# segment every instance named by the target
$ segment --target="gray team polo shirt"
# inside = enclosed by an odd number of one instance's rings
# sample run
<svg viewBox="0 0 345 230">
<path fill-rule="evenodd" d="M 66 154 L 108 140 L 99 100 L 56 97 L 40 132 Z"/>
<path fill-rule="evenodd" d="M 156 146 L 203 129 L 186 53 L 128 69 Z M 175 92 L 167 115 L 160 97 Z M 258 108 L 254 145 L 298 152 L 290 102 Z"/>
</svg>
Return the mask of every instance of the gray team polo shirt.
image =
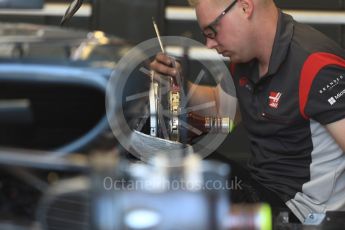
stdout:
<svg viewBox="0 0 345 230">
<path fill-rule="evenodd" d="M 252 157 L 248 164 L 253 178 L 278 195 L 302 222 L 312 213 L 322 213 L 328 210 L 345 210 L 345 154 L 326 129 L 325 125 L 345 118 L 345 51 L 324 35 L 308 26 L 298 23 L 290 16 L 280 12 L 277 31 L 267 74 L 259 79 L 258 63 L 256 59 L 248 63 L 232 65 L 231 68 L 243 121 L 250 140 Z"/>
</svg>

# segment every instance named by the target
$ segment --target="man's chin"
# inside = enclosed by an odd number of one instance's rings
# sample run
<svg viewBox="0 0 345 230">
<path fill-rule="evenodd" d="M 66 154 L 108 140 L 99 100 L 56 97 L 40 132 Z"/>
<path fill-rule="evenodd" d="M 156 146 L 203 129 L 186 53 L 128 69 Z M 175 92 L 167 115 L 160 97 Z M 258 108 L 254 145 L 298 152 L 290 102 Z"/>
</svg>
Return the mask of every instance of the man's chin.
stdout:
<svg viewBox="0 0 345 230">
<path fill-rule="evenodd" d="M 235 63 L 233 64 L 239 63 L 239 61 L 238 57 L 235 56 L 237 55 L 228 55 L 227 57 L 229 58 L 231 63 Z"/>
<path fill-rule="evenodd" d="M 229 57 L 229 53 L 225 51 L 218 54 L 222 55 L 224 57 Z"/>
<path fill-rule="evenodd" d="M 231 53 L 225 52 L 220 54 L 225 58 L 227 58 L 231 59 L 233 55 L 229 54 Z"/>
</svg>

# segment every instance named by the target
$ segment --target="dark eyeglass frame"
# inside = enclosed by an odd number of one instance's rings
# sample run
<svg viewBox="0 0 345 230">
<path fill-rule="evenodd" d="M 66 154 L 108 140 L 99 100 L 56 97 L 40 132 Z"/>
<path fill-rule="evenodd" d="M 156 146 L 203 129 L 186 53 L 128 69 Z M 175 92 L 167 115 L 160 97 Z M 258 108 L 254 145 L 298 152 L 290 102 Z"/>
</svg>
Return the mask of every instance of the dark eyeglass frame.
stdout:
<svg viewBox="0 0 345 230">
<path fill-rule="evenodd" d="M 235 0 L 223 11 L 222 12 L 216 19 L 203 29 L 202 33 L 205 38 L 215 39 L 218 33 L 215 27 L 224 16 L 224 15 L 230 11 L 237 2 L 239 0 Z M 204 32 L 208 29 L 209 29 L 214 33 L 206 33 Z"/>
</svg>

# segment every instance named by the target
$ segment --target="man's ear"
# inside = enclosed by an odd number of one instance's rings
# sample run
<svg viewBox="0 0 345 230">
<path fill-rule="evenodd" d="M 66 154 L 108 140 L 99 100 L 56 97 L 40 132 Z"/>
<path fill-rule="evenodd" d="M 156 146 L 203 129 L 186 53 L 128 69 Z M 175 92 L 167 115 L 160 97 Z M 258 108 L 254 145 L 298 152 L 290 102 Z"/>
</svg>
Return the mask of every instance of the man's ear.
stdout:
<svg viewBox="0 0 345 230">
<path fill-rule="evenodd" d="M 253 0 L 238 0 L 238 2 L 241 8 L 243 14 L 248 18 L 250 18 L 252 16 L 254 9 L 254 4 Z"/>
</svg>

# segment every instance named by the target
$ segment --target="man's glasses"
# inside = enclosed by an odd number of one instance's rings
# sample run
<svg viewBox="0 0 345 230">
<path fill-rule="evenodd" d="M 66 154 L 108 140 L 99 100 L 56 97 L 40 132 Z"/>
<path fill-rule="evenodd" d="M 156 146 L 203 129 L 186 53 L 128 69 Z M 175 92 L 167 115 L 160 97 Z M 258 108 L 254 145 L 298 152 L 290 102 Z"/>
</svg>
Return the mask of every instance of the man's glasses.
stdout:
<svg viewBox="0 0 345 230">
<path fill-rule="evenodd" d="M 215 27 L 227 12 L 229 12 L 232 7 L 236 4 L 237 0 L 236 0 L 230 4 L 216 19 L 203 29 L 202 34 L 203 34 L 205 38 L 215 39 L 217 35 L 217 31 Z"/>
</svg>

